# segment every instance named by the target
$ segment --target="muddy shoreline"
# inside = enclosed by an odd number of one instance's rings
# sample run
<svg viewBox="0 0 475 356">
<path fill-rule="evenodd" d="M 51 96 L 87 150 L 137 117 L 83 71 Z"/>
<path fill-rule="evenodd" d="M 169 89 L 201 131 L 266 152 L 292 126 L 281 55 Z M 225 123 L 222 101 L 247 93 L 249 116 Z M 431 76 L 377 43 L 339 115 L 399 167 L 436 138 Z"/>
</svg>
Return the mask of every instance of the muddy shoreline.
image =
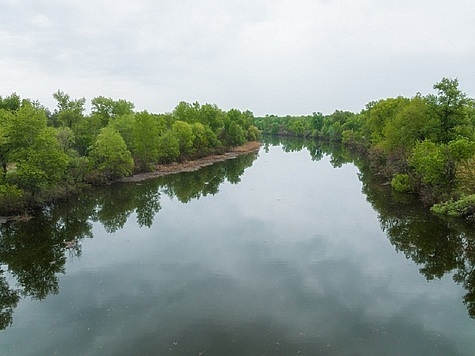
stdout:
<svg viewBox="0 0 475 356">
<path fill-rule="evenodd" d="M 161 165 L 157 165 L 155 170 L 151 172 L 139 173 L 132 176 L 122 178 L 116 181 L 122 183 L 132 183 L 139 182 L 150 179 L 183 172 L 190 172 L 195 171 L 203 167 L 219 162 L 235 158 L 248 153 L 258 151 L 261 146 L 261 142 L 253 141 L 240 146 L 232 148 L 231 150 L 221 154 L 217 154 L 208 156 L 194 160 L 176 163 Z"/>
</svg>

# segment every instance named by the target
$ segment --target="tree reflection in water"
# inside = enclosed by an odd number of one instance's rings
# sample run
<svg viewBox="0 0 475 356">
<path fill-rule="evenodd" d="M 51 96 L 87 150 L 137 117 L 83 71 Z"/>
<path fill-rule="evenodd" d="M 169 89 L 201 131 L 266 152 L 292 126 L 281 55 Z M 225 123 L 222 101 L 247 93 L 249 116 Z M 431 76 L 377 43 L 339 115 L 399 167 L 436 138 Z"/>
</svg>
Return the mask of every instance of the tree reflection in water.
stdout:
<svg viewBox="0 0 475 356">
<path fill-rule="evenodd" d="M 336 169 L 347 163 L 352 163 L 360 170 L 359 178 L 363 185 L 362 191 L 378 214 L 380 224 L 396 251 L 401 252 L 409 259 L 421 266 L 419 271 L 428 280 L 439 279 L 449 273 L 453 273 L 453 280 L 463 286 L 466 291 L 463 301 L 466 306 L 470 317 L 475 319 L 475 227 L 460 220 L 440 218 L 434 215 L 413 196 L 393 192 L 390 187 L 377 172 L 373 172 L 367 162 L 361 157 L 338 144 L 290 138 L 274 138 L 269 138 L 264 147 L 281 143 L 286 152 L 296 151 L 307 149 L 312 159 L 318 161 L 325 155 L 330 157 L 330 162 Z"/>
<path fill-rule="evenodd" d="M 0 225 L 0 331 L 12 324 L 14 310 L 21 298 L 28 297 L 41 300 L 52 294 L 59 294 L 59 274 L 65 274 L 66 254 L 73 257 L 81 257 L 81 240 L 93 237 L 92 226 L 93 222 L 100 222 L 106 231 L 111 234 L 123 228 L 128 219 L 134 213 L 140 227 L 151 227 L 157 214 L 161 210 L 160 200 L 161 194 L 176 198 L 183 203 L 211 194 L 217 194 L 221 184 L 227 181 L 233 184 L 238 183 L 246 168 L 250 167 L 258 156 L 257 152 L 205 167 L 196 172 L 180 173 L 135 184 L 118 184 L 94 189 L 90 192 L 72 197 L 65 201 L 54 203 L 43 209 L 35 212 L 33 218 L 28 221 L 10 221 Z"/>
<path fill-rule="evenodd" d="M 99 221 L 110 234 L 122 229 L 133 213 L 140 227 L 151 227 L 161 208 L 160 201 L 162 194 L 173 197 L 184 203 L 209 195 L 217 194 L 222 182 L 238 183 L 246 168 L 251 167 L 258 154 L 254 153 L 205 167 L 195 172 L 182 173 L 134 184 L 113 185 L 95 189 L 88 194 L 82 194 L 52 205 L 35 213 L 34 218 L 25 222 L 10 222 L 0 225 L 0 330 L 11 325 L 13 312 L 20 299 L 28 296 L 40 300 L 51 294 L 59 293 L 58 275 L 65 273 L 66 253 L 77 258 L 81 255 L 81 240 L 93 237 L 92 224 Z M 372 172 L 366 161 L 339 145 L 309 140 L 272 137 L 266 139 L 263 149 L 268 150 L 270 146 L 281 145 L 286 152 L 308 150 L 311 160 L 318 161 L 329 155 L 331 165 L 336 168 L 348 163 L 356 165 L 360 171 L 359 178 L 363 185 L 362 191 L 378 214 L 380 224 L 393 246 L 420 267 L 420 273 L 430 280 L 442 277 L 452 272 L 454 281 L 462 285 L 466 291 L 463 301 L 471 318 L 475 318 L 475 229 L 461 221 L 440 219 L 432 214 L 412 196 L 395 194 L 379 175 Z"/>
</svg>

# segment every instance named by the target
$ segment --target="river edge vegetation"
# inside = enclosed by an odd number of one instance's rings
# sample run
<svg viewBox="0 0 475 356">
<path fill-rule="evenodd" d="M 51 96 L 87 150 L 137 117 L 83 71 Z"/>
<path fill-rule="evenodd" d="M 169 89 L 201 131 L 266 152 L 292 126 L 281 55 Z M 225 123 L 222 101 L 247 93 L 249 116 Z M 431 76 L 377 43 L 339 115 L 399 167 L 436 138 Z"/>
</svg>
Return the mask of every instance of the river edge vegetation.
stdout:
<svg viewBox="0 0 475 356">
<path fill-rule="evenodd" d="M 58 107 L 52 112 L 36 101 L 21 98 L 15 93 L 0 99 L 0 216 L 23 213 L 29 209 L 82 190 L 86 187 L 106 184 L 134 174 L 153 171 L 160 165 L 187 161 L 224 153 L 247 142 L 258 140 L 260 133 L 254 125 L 252 112 L 233 109 L 226 111 L 219 109 L 216 105 L 180 102 L 171 113 L 153 114 L 146 111 L 135 112 L 133 103 L 122 99 L 116 100 L 100 96 L 91 100 L 91 114 L 85 115 L 85 98 L 73 99 L 61 90 L 53 94 Z"/>
<path fill-rule="evenodd" d="M 385 179 L 395 192 L 415 194 L 435 213 L 463 218 L 475 225 L 475 101 L 460 90 L 457 79 L 444 78 L 433 86 L 435 93 L 424 96 L 418 93 L 412 98 L 398 96 L 368 103 L 360 113 L 337 111 L 329 115 L 318 113 L 305 116 L 288 116 L 282 117 L 271 115 L 254 119 L 255 125 L 264 134 L 282 135 L 320 139 L 342 143 L 360 153 L 369 163 L 371 168 Z"/>
<path fill-rule="evenodd" d="M 398 96 L 368 103 L 360 113 L 338 110 L 328 116 L 317 112 L 306 116 L 289 116 L 281 117 L 273 115 L 257 118 L 249 111 L 221 110 L 216 105 L 180 102 L 171 113 L 161 114 L 134 111 L 134 104 L 125 100 L 116 100 L 100 96 L 91 100 L 91 114 L 84 115 L 86 99 L 71 99 L 68 94 L 58 91 L 52 95 L 57 100 L 57 108 L 52 112 L 37 102 L 13 94 L 0 100 L 0 215 L 18 213 L 91 185 L 101 185 L 138 173 L 154 171 L 158 165 L 191 160 L 225 152 L 248 141 L 258 140 L 261 133 L 311 138 L 342 143 L 362 155 L 396 192 L 417 195 L 434 213 L 463 218 L 475 225 L 475 101 L 460 90 L 457 79 L 444 78 L 433 86 L 435 93 L 424 96 L 418 92 L 413 98 Z"/>
</svg>

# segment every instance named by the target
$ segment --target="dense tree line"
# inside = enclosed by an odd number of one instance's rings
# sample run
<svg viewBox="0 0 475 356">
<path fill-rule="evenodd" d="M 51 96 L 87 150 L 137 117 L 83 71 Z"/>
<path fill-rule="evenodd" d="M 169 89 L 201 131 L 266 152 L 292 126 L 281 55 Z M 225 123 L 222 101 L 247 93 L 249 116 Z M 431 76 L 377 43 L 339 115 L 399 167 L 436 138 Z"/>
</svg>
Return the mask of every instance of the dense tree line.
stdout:
<svg viewBox="0 0 475 356">
<path fill-rule="evenodd" d="M 373 167 L 387 178 L 394 190 L 401 192 L 416 193 L 427 205 L 434 205 L 432 209 L 437 212 L 464 217 L 475 222 L 475 102 L 459 89 L 458 79 L 444 78 L 433 86 L 436 93 L 423 96 L 419 93 L 411 98 L 402 97 L 390 98 L 368 103 L 360 113 L 337 111 L 330 115 L 315 114 L 298 117 L 278 117 L 272 115 L 256 119 L 255 124 L 263 133 L 319 138 L 343 143 L 358 149 L 365 154 Z"/>
<path fill-rule="evenodd" d="M 216 105 L 180 102 L 171 113 L 153 114 L 146 111 L 135 112 L 133 103 L 122 99 L 116 100 L 100 96 L 91 100 L 91 114 L 85 115 L 85 98 L 73 99 L 61 90 L 52 95 L 58 103 L 53 113 L 36 101 L 20 98 L 16 93 L 0 99 L 0 215 L 22 210 L 27 206 L 45 201 L 87 184 L 101 184 L 138 172 L 153 170 L 157 164 L 188 160 L 224 151 L 229 148 L 258 138 L 259 132 L 253 124 L 253 114 L 249 111 L 230 110 L 226 112 L 220 109 Z"/>
</svg>

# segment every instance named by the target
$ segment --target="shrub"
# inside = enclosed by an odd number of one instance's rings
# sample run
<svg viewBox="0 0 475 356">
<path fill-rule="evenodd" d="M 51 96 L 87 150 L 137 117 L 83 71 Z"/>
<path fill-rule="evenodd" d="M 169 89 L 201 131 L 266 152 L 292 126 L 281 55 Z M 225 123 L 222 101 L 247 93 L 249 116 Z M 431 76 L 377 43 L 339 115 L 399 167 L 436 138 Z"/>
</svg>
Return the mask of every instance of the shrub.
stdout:
<svg viewBox="0 0 475 356">
<path fill-rule="evenodd" d="M 450 201 L 434 205 L 431 209 L 433 212 L 454 217 L 462 217 L 467 219 L 475 223 L 475 194 L 471 195 L 465 196 L 460 199 L 455 201 L 451 200 Z"/>
<path fill-rule="evenodd" d="M 396 175 L 395 175 L 391 182 L 391 185 L 394 190 L 398 192 L 411 192 L 413 191 L 413 187 L 410 181 L 410 179 L 409 175 L 405 174 L 398 174 Z"/>
</svg>

